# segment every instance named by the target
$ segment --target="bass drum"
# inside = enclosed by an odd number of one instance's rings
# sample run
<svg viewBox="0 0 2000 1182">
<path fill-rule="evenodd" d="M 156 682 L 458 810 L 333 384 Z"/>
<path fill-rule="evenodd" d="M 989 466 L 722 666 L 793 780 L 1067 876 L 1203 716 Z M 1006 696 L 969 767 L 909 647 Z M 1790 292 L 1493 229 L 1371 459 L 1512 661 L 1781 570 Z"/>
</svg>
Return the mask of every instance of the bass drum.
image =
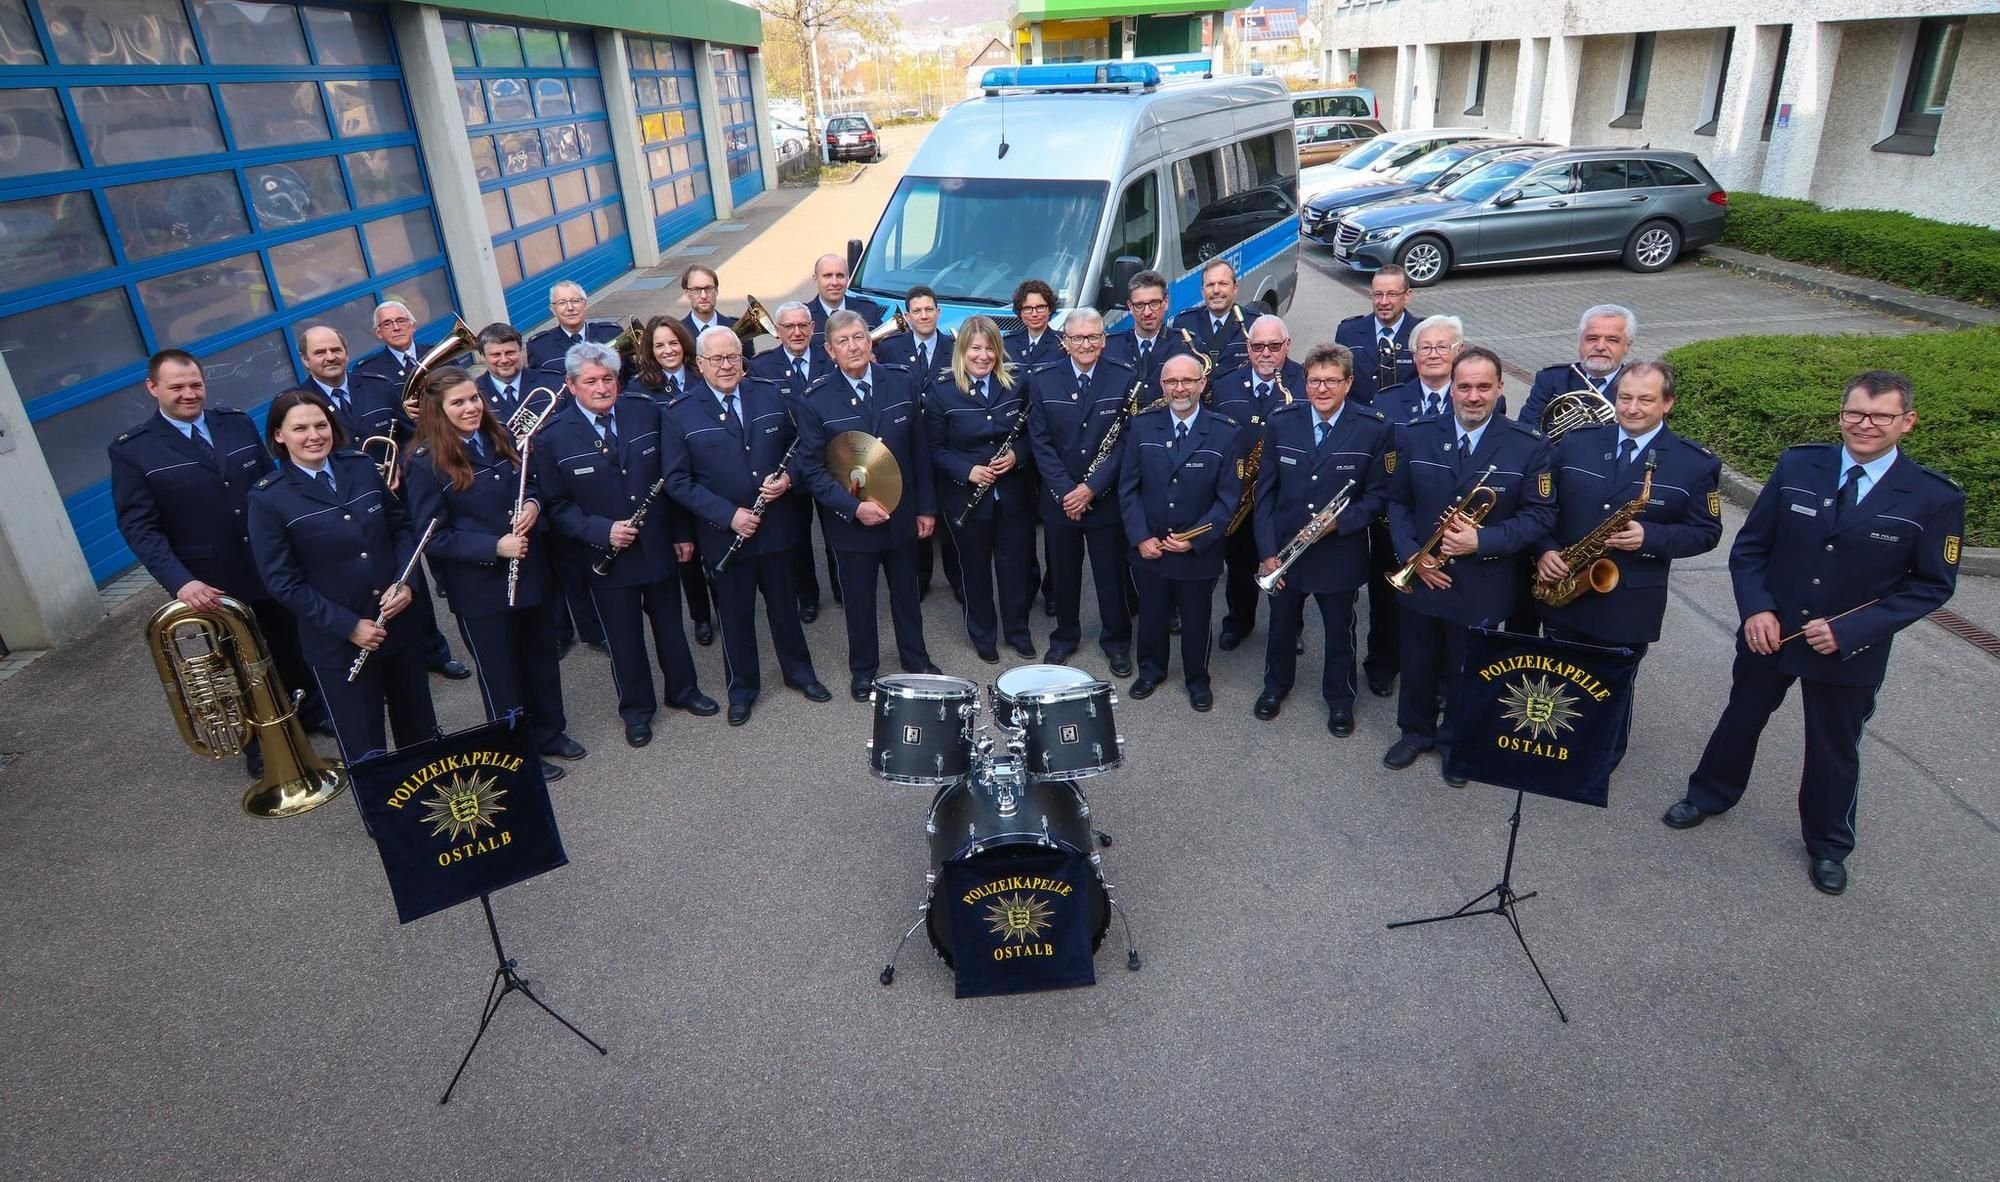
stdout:
<svg viewBox="0 0 2000 1182">
<path fill-rule="evenodd" d="M 1085 855 L 1092 874 L 1088 883 L 1093 954 L 1108 931 L 1109 904 L 1087 803 L 1073 782 L 1030 779 L 1014 756 L 998 756 L 968 781 L 945 787 L 934 796 L 926 826 L 931 853 L 926 909 L 926 928 L 935 952 L 948 965 L 952 964 L 948 909 L 936 905 L 936 891 L 942 865 L 948 861 L 974 861 L 1000 872 L 1023 855 L 1056 847 Z M 1003 800 L 1010 791 L 1013 807 L 1010 815 L 1003 815 Z"/>
</svg>

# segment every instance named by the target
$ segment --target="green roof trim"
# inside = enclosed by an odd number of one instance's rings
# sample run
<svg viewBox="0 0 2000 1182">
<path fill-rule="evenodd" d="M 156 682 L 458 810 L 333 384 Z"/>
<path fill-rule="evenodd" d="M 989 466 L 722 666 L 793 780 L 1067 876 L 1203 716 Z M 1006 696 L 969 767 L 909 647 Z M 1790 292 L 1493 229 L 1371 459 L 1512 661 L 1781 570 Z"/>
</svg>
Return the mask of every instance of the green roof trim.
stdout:
<svg viewBox="0 0 2000 1182">
<path fill-rule="evenodd" d="M 443 15 L 491 16 L 539 23 L 610 28 L 630 32 L 707 41 L 746 47 L 760 46 L 762 38 L 760 17 L 754 8 L 729 0 L 592 0 L 472 0 L 460 3 L 448 1 L 440 6 Z"/>
<path fill-rule="evenodd" d="M 1251 0 L 1212 0 L 1162 4 L 1162 0 L 1015 0 L 1009 18 L 1009 28 L 1017 30 L 1029 23 L 1147 16 L 1165 18 L 1182 15 L 1195 16 L 1214 14 L 1248 7 Z"/>
</svg>

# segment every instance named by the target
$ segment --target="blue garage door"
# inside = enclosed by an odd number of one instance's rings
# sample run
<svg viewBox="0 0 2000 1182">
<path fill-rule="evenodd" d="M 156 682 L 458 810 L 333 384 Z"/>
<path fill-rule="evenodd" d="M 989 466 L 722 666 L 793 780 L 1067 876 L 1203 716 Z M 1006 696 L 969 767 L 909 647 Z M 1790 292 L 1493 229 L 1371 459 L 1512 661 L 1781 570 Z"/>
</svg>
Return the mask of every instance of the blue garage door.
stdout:
<svg viewBox="0 0 2000 1182">
<path fill-rule="evenodd" d="M 728 169 L 733 202 L 740 204 L 765 189 L 765 182 L 762 174 L 758 127 L 751 84 L 749 51 L 731 46 L 715 57 L 715 78 L 727 146 Z"/>
<path fill-rule="evenodd" d="M 709 180 L 694 71 L 693 47 L 686 41 L 626 36 L 657 243 L 663 250 L 714 219 L 715 213 Z"/>
<path fill-rule="evenodd" d="M 526 326 L 548 317 L 547 288 L 558 279 L 572 279 L 590 290 L 626 271 L 632 261 L 592 33 L 587 30 L 487 23 L 476 19 L 446 19 L 442 22 L 511 321 Z"/>
<path fill-rule="evenodd" d="M 303 377 L 290 337 L 309 323 L 330 323 L 343 330 L 357 356 L 371 348 L 372 307 L 381 299 L 400 298 L 426 326 L 451 313 L 451 287 L 386 19 L 378 8 L 207 0 L 91 0 L 90 4 L 0 0 L 0 342 L 93 573 L 102 582 L 133 565 L 111 510 L 106 447 L 114 436 L 155 411 L 143 385 L 145 359 L 164 346 L 189 349 L 203 359 L 212 400 L 254 411 Z"/>
</svg>

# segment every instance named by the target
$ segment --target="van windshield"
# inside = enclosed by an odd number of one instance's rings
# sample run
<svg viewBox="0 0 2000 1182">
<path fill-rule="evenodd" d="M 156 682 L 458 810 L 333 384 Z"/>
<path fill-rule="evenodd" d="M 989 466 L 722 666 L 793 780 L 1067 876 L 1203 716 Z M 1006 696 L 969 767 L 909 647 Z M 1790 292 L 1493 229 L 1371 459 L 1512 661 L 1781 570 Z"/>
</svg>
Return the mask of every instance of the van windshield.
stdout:
<svg viewBox="0 0 2000 1182">
<path fill-rule="evenodd" d="M 854 287 L 897 298 L 915 284 L 933 287 L 940 301 L 1006 306 L 1020 281 L 1037 277 L 1049 282 L 1063 305 L 1075 306 L 1103 217 L 1108 185 L 1102 182 L 903 177 L 854 275 Z"/>
</svg>

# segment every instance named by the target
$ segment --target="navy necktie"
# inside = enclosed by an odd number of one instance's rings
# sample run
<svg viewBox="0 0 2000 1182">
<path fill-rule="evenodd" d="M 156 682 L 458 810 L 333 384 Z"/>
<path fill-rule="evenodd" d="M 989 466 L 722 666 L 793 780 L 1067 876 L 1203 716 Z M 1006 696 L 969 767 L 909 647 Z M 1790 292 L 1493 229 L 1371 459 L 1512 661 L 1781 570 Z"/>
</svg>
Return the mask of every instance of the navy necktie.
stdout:
<svg viewBox="0 0 2000 1182">
<path fill-rule="evenodd" d="M 1637 441 L 1627 437 L 1620 443 L 1619 471 L 1621 476 L 1627 475 L 1636 458 L 1637 450 Z"/>
<path fill-rule="evenodd" d="M 1469 464 L 1473 446 L 1468 433 L 1460 433 L 1458 447 L 1458 458 L 1456 467 L 1461 475 Z"/>
<path fill-rule="evenodd" d="M 1176 426 L 1176 442 L 1183 441 L 1187 438 L 1189 429 L 1188 424 L 1185 420 L 1178 420 Z"/>
<path fill-rule="evenodd" d="M 217 457 L 212 442 L 205 432 L 202 425 L 198 422 L 190 425 L 190 436 L 202 453 L 205 458 L 213 463 Z"/>
<path fill-rule="evenodd" d="M 482 462 L 488 457 L 482 436 L 476 433 L 468 439 L 469 446 L 476 459 Z"/>
<path fill-rule="evenodd" d="M 724 407 L 729 429 L 741 438 L 743 434 L 743 425 L 738 408 L 735 393 L 724 394 Z"/>
<path fill-rule="evenodd" d="M 871 391 L 871 384 L 864 380 L 854 384 L 862 402 L 868 402 Z"/>
<path fill-rule="evenodd" d="M 1260 403 L 1270 400 L 1272 389 L 1270 382 L 1260 381 L 1256 385 L 1256 397 Z"/>
<path fill-rule="evenodd" d="M 618 445 L 618 438 L 615 421 L 612 415 L 607 414 L 599 418 L 599 426 L 602 438 L 609 447 L 615 450 Z"/>
<path fill-rule="evenodd" d="M 1318 449 L 1323 450 L 1331 433 L 1332 424 L 1323 420 L 1318 425 L 1318 437 L 1316 443 Z"/>
<path fill-rule="evenodd" d="M 345 415 L 350 413 L 350 400 L 347 388 L 343 386 L 333 391 L 332 402 L 334 407 L 338 413 Z"/>
<path fill-rule="evenodd" d="M 514 386 L 510 383 L 501 388 L 501 401 L 504 406 L 511 408 L 516 396 Z"/>
<path fill-rule="evenodd" d="M 1857 463 L 1846 470 L 1846 481 L 1841 487 L 1836 510 L 1836 521 L 1854 508 L 1860 498 L 1860 482 L 1866 475 L 1865 469 Z"/>
<path fill-rule="evenodd" d="M 794 376 L 802 383 L 806 377 L 806 364 L 804 358 L 794 358 L 791 364 Z"/>
<path fill-rule="evenodd" d="M 329 494 L 337 495 L 337 490 L 330 469 L 323 469 L 313 475 L 313 479 L 324 487 Z"/>
<path fill-rule="evenodd" d="M 1139 349 L 1139 354 L 1142 364 L 1148 361 L 1153 347 L 1154 342 L 1150 339 L 1140 342 Z"/>
<path fill-rule="evenodd" d="M 986 389 L 984 379 L 976 379 L 974 383 L 973 391 L 974 397 L 983 403 L 986 398 Z"/>
</svg>

